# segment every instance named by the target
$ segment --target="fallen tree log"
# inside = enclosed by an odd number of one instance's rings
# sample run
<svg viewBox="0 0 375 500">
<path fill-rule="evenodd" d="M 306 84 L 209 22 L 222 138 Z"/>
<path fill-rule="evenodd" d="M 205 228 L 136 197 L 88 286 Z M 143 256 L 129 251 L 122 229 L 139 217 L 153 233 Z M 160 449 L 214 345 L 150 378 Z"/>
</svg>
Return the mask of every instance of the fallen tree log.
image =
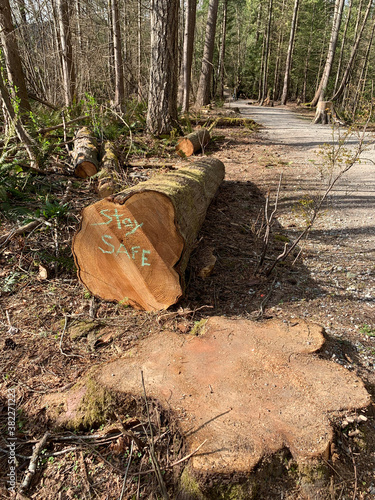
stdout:
<svg viewBox="0 0 375 500">
<path fill-rule="evenodd" d="M 151 311 L 165 309 L 179 300 L 184 290 L 184 273 L 199 230 L 205 218 L 207 209 L 224 177 L 224 165 L 220 160 L 213 158 L 205 158 L 179 170 L 161 174 L 135 186 L 87 207 L 83 210 L 81 224 L 73 239 L 72 249 L 80 280 L 91 293 L 105 300 L 114 301 Z"/>
<path fill-rule="evenodd" d="M 120 185 L 120 171 L 119 162 L 112 143 L 110 141 L 106 141 L 103 146 L 103 156 L 101 162 L 101 168 L 99 174 L 97 189 L 98 197 L 103 198 L 115 193 Z"/>
<path fill-rule="evenodd" d="M 215 117 L 200 118 L 196 118 L 192 117 L 190 119 L 186 120 L 186 124 L 195 125 L 199 125 L 203 127 L 228 127 L 226 128 L 235 127 L 239 127 L 244 126 L 252 130 L 256 130 L 259 126 L 255 121 L 249 118 L 219 116 Z"/>
<path fill-rule="evenodd" d="M 181 138 L 176 146 L 176 150 L 179 155 L 188 157 L 201 150 L 209 143 L 210 139 L 210 134 L 208 130 L 204 128 L 201 128 L 196 131 L 191 133 L 185 137 Z"/>
<path fill-rule="evenodd" d="M 90 177 L 96 174 L 98 170 L 98 155 L 97 142 L 91 131 L 87 127 L 83 127 L 77 131 L 74 141 L 74 148 L 72 154 L 73 159 L 74 175 L 77 177 L 85 179 L 85 178 Z"/>
</svg>

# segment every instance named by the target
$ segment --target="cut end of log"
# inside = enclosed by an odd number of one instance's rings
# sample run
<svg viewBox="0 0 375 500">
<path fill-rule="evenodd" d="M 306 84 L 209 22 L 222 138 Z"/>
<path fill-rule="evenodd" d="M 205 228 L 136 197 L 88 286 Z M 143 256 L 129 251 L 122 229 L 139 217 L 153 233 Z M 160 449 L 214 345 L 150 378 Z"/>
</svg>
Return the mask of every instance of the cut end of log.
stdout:
<svg viewBox="0 0 375 500">
<path fill-rule="evenodd" d="M 176 150 L 179 155 L 183 157 L 188 157 L 201 150 L 209 143 L 210 139 L 210 134 L 208 130 L 204 128 L 202 128 L 192 133 L 181 139 L 176 146 Z"/>
<path fill-rule="evenodd" d="M 182 252 L 184 243 L 174 224 L 175 214 L 173 205 L 167 197 L 157 192 L 149 191 L 133 194 L 123 206 L 105 199 L 83 210 L 81 230 L 74 236 L 73 249 L 80 280 L 92 293 L 106 300 L 119 302 L 124 305 L 130 305 L 138 309 L 153 310 L 165 309 L 177 301 L 183 293 L 179 275 L 174 268 L 178 261 Z M 89 239 L 91 245 L 86 245 Z"/>
<path fill-rule="evenodd" d="M 74 148 L 72 154 L 73 159 L 74 173 L 76 177 L 84 179 L 92 176 L 96 174 L 98 170 L 98 156 L 97 143 L 95 138 L 91 132 L 87 127 L 82 127 L 77 133 L 74 142 Z"/>
<path fill-rule="evenodd" d="M 83 161 L 83 162 L 76 165 L 74 172 L 75 176 L 79 178 L 85 179 L 89 177 L 91 177 L 97 173 L 97 167 L 92 163 L 88 161 Z"/>
</svg>

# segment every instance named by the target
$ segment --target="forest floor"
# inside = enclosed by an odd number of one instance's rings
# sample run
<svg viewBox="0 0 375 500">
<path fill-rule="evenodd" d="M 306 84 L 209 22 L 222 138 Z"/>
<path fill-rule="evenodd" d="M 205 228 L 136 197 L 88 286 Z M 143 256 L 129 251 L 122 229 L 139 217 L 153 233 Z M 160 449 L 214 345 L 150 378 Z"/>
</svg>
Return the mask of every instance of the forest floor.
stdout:
<svg viewBox="0 0 375 500">
<path fill-rule="evenodd" d="M 29 464 L 33 446 L 48 430 L 51 435 L 38 460 L 38 469 L 27 492 L 30 498 L 47 499 L 94 498 L 119 499 L 128 466 L 125 498 L 159 498 L 157 482 L 147 455 L 138 452 L 129 460 L 129 443 L 119 438 L 123 427 L 118 420 L 144 440 L 151 421 L 157 438 L 156 454 L 171 498 L 175 497 L 185 461 L 169 469 L 170 464 L 185 458 L 184 442 L 173 416 L 156 402 L 151 402 L 149 419 L 142 400 L 118 396 L 115 413 L 105 394 L 100 395 L 103 412 L 78 429 L 55 428 L 45 403 L 46 395 L 65 392 L 93 368 L 118 358 L 144 339 L 166 329 L 185 334 L 199 319 L 221 315 L 236 318 L 255 319 L 259 317 L 286 319 L 301 318 L 319 323 L 325 328 L 327 340 L 319 356 L 333 361 L 360 375 L 371 395 L 375 398 L 375 232 L 374 228 L 375 188 L 372 162 L 364 160 L 350 170 L 330 194 L 313 228 L 290 260 L 281 263 L 270 277 L 256 271 L 263 242 L 265 202 L 269 192 L 271 212 L 282 173 L 280 194 L 265 263 L 269 266 L 283 250 L 285 241 L 293 240 L 305 228 L 312 197 L 323 191 L 330 174 L 321 144 L 332 142 L 331 126 L 311 126 L 311 116 L 302 109 L 279 107 L 261 109 L 242 100 L 228 105 L 265 126 L 257 131 L 244 127 L 217 128 L 204 153 L 220 158 L 226 166 L 226 178 L 209 210 L 188 270 L 188 285 L 185 298 L 168 312 L 145 313 L 95 299 L 77 281 L 71 254 L 71 239 L 79 223 L 81 208 L 97 200 L 93 181 L 74 181 L 69 191 L 69 211 L 27 234 L 14 238 L 1 248 L 0 345 L 1 395 L 0 498 L 8 498 L 7 485 L 9 467 L 5 453 L 8 417 L 16 410 L 17 487 L 22 480 Z M 324 484 L 303 488 L 297 471 L 289 460 L 279 473 L 267 479 L 257 498 L 284 498 L 375 499 L 375 407 L 371 406 L 365 414 L 367 421 L 354 418 L 345 426 L 335 422 L 336 449 L 328 464 L 330 473 Z M 54 172 L 44 177 L 35 176 L 35 184 L 58 199 L 63 200 L 70 179 Z M 153 159 L 140 157 L 147 167 L 124 167 L 124 180 L 135 183 L 154 174 Z M 208 249 L 218 258 L 213 273 L 205 278 L 198 276 L 203 256 Z M 171 148 L 165 148 L 165 164 L 181 162 Z M 5 216 L 1 219 L 2 233 L 12 229 L 15 223 Z M 355 140 L 343 141 L 355 149 Z M 370 144 L 367 156 L 375 154 Z"/>
</svg>

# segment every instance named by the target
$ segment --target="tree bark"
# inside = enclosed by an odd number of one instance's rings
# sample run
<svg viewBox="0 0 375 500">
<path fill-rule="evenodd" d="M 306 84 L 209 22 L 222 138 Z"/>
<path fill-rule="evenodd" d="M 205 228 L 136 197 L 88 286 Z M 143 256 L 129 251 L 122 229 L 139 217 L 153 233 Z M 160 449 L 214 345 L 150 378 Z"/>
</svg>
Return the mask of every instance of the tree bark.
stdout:
<svg viewBox="0 0 375 500">
<path fill-rule="evenodd" d="M 332 116 L 333 106 L 331 101 L 325 101 L 319 100 L 316 109 L 316 113 L 313 122 L 315 124 L 320 123 L 325 124 L 329 124 L 331 121 Z"/>
<path fill-rule="evenodd" d="M 340 51 L 337 70 L 336 71 L 336 75 L 334 89 L 334 93 L 336 92 L 343 62 L 343 58 L 345 45 L 346 41 L 348 28 L 351 17 L 353 0 L 350 0 L 349 2 L 346 20 L 343 33 Z"/>
<path fill-rule="evenodd" d="M 367 7 L 360 29 L 356 31 L 355 36 L 355 42 L 352 48 L 348 62 L 343 76 L 339 87 L 336 92 L 332 98 L 332 102 L 336 100 L 340 97 L 343 92 L 345 87 L 348 83 L 351 69 L 361 40 L 364 29 L 368 19 L 373 2 L 373 0 L 369 0 Z"/>
<path fill-rule="evenodd" d="M 375 24 L 374 22 L 371 32 L 370 38 L 367 47 L 365 56 L 358 81 L 357 88 L 355 93 L 354 102 L 352 110 L 352 119 L 354 122 L 358 106 L 363 97 L 363 92 L 366 84 L 366 80 L 369 61 L 369 57 L 371 49 L 373 45 L 373 41 L 375 32 Z"/>
<path fill-rule="evenodd" d="M 186 113 L 189 109 L 190 88 L 191 82 L 191 70 L 192 66 L 194 42 L 196 18 L 196 10 L 197 0 L 187 0 L 185 16 L 184 42 L 183 49 L 182 74 L 183 75 L 182 94 L 182 111 Z"/>
<path fill-rule="evenodd" d="M 295 0 L 292 20 L 291 27 L 289 42 L 287 54 L 285 71 L 283 89 L 281 100 L 281 104 L 285 105 L 287 101 L 289 83 L 291 66 L 294 42 L 296 30 L 297 18 L 299 6 L 299 0 Z"/>
<path fill-rule="evenodd" d="M 65 105 L 68 107 L 72 104 L 76 91 L 76 77 L 73 57 L 73 53 L 70 24 L 71 20 L 71 0 L 57 0 L 57 7 L 59 27 L 59 31 L 61 50 L 61 57 Z"/>
<path fill-rule="evenodd" d="M 268 87 L 267 89 L 268 81 L 268 72 L 269 52 L 271 32 L 271 27 L 273 8 L 273 0 L 269 0 L 268 15 L 268 21 L 266 35 L 265 39 L 264 56 L 263 65 L 262 86 L 260 102 L 260 105 L 263 105 L 267 95 Z"/>
<path fill-rule="evenodd" d="M 315 95 L 311 103 L 312 106 L 316 106 L 319 100 L 324 101 L 324 96 L 327 86 L 331 71 L 336 48 L 339 31 L 341 23 L 343 8 L 344 4 L 344 0 L 336 0 L 331 34 L 329 46 L 325 65 L 320 83 Z"/>
<path fill-rule="evenodd" d="M 121 183 L 119 162 L 113 145 L 110 141 L 106 141 L 103 146 L 103 153 L 99 175 L 97 189 L 98 196 L 102 199 L 113 194 L 118 190 Z"/>
<path fill-rule="evenodd" d="M 202 128 L 194 132 L 179 140 L 176 149 L 177 153 L 181 156 L 190 156 L 197 152 L 201 150 L 209 143 L 210 139 L 210 134 L 208 130 L 204 128 Z"/>
<path fill-rule="evenodd" d="M 228 0 L 223 0 L 223 14 L 221 34 L 221 40 L 219 56 L 218 71 L 218 95 L 220 99 L 224 99 L 224 86 L 225 66 L 224 62 L 225 62 L 226 39 L 227 23 Z"/>
<path fill-rule="evenodd" d="M 73 159 L 74 175 L 77 177 L 84 179 L 92 176 L 96 174 L 98 170 L 98 154 L 97 143 L 91 131 L 86 127 L 82 127 L 77 133 L 74 142 L 74 148 L 72 154 Z"/>
<path fill-rule="evenodd" d="M 208 10 L 205 38 L 202 63 L 196 102 L 197 106 L 201 107 L 209 104 L 210 100 L 211 79 L 212 73 L 212 68 L 216 27 L 218 7 L 218 0 L 210 0 Z"/>
<path fill-rule="evenodd" d="M 29 112 L 31 110 L 27 91 L 25 79 L 20 56 L 15 32 L 12 20 L 11 8 L 10 7 L 9 0 L 2 0 L 0 3 L 0 40 L 4 55 L 8 79 L 12 87 L 12 92 L 18 99 L 21 113 Z"/>
<path fill-rule="evenodd" d="M 3 106 L 3 108 L 8 116 L 15 129 L 17 135 L 19 139 L 23 144 L 27 152 L 33 168 L 38 168 L 37 146 L 34 141 L 28 133 L 24 126 L 18 113 L 14 109 L 12 101 L 10 97 L 7 89 L 3 80 L 2 73 L 0 69 L 0 94 Z"/>
<path fill-rule="evenodd" d="M 177 100 L 178 84 L 177 80 L 178 66 L 178 52 L 177 48 L 178 30 L 178 18 L 179 0 L 153 0 L 151 12 L 151 56 L 149 90 L 148 108 L 146 122 L 149 132 L 158 136 L 169 133 L 177 122 Z"/>
<path fill-rule="evenodd" d="M 199 230 L 205 218 L 207 209 L 224 177 L 224 166 L 220 160 L 213 158 L 207 158 L 177 171 L 162 174 L 88 207 L 83 210 L 80 227 L 73 240 L 73 252 L 80 281 L 95 295 L 110 301 L 116 301 L 149 311 L 164 309 L 177 302 L 184 292 L 184 273 Z"/>
<path fill-rule="evenodd" d="M 115 89 L 114 106 L 116 110 L 121 111 L 123 106 L 125 97 L 124 76 L 122 49 L 121 31 L 119 15 L 118 0 L 111 0 L 112 32 L 114 56 L 115 84 Z"/>
</svg>

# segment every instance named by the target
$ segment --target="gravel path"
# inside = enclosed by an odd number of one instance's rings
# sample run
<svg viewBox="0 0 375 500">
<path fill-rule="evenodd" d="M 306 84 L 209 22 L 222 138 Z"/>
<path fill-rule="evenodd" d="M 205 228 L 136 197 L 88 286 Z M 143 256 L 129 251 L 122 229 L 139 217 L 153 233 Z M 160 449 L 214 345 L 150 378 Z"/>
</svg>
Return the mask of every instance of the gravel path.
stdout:
<svg viewBox="0 0 375 500">
<path fill-rule="evenodd" d="M 318 322 L 324 326 L 328 334 L 345 340 L 358 355 L 357 362 L 352 365 L 348 363 L 343 352 L 334 351 L 328 354 L 338 362 L 353 369 L 359 369 L 363 378 L 375 385 L 375 226 L 375 153 L 372 134 L 367 134 L 367 150 L 363 153 L 361 162 L 353 166 L 334 188 L 312 230 L 307 241 L 303 243 L 302 260 L 314 284 L 307 287 L 297 279 L 295 298 L 290 299 L 286 294 L 277 307 L 271 307 L 272 314 L 285 317 L 304 317 Z M 255 183 L 264 193 L 271 187 L 274 193 L 281 172 L 284 176 L 277 215 L 277 221 L 285 234 L 292 239 L 297 237 L 306 224 L 297 211 L 301 200 L 325 190 L 329 174 L 323 170 L 328 166 L 320 152 L 324 143 L 332 143 L 332 126 L 313 125 L 310 117 L 302 116 L 284 107 L 260 107 L 241 100 L 227 104 L 229 108 L 239 108 L 241 114 L 253 119 L 262 126 L 252 147 L 254 160 L 243 160 L 240 165 L 250 181 Z M 359 140 L 354 136 L 344 143 L 352 152 Z M 264 153 L 274 158 L 268 165 L 260 165 Z M 337 128 L 335 132 L 335 141 L 346 132 L 344 128 Z M 280 294 L 285 289 L 285 285 L 280 285 Z"/>
<path fill-rule="evenodd" d="M 322 182 L 327 182 L 328 174 L 323 179 L 320 173 L 325 161 L 320 153 L 324 144 L 338 144 L 339 140 L 344 138 L 347 131 L 341 127 L 333 128 L 329 125 L 313 125 L 310 117 L 303 116 L 283 107 L 264 107 L 246 104 L 248 101 L 240 100 L 227 106 L 240 108 L 240 112 L 262 125 L 261 136 L 271 147 L 277 147 L 281 158 L 299 168 L 287 171 L 288 182 L 309 193 Z M 366 238 L 371 238 L 371 245 L 366 245 L 367 248 L 375 249 L 375 157 L 374 134 L 366 134 L 366 150 L 362 153 L 360 162 L 353 166 L 340 182 L 334 188 L 330 198 L 333 218 L 329 224 L 337 229 L 347 230 L 356 235 L 360 233 Z M 354 134 L 345 138 L 345 149 L 354 152 L 358 143 L 358 136 Z M 310 183 L 315 177 L 317 181 L 315 186 Z M 362 248 L 362 242 L 358 241 L 359 247 Z"/>
</svg>

